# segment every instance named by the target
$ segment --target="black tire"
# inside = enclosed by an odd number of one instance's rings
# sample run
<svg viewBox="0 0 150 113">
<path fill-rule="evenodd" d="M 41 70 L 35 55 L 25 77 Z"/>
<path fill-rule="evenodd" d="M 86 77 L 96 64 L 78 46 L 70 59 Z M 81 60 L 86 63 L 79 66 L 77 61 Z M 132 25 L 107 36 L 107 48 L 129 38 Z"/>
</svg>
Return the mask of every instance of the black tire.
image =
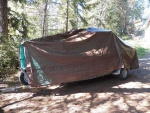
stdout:
<svg viewBox="0 0 150 113">
<path fill-rule="evenodd" d="M 128 78 L 128 70 L 124 68 L 122 68 L 119 75 L 118 75 L 121 80 L 126 80 L 124 79 Z"/>
<path fill-rule="evenodd" d="M 22 72 L 21 72 L 19 77 L 19 81 L 20 81 L 22 85 L 28 85 L 28 83 L 27 78 L 26 78 L 24 73 Z"/>
</svg>

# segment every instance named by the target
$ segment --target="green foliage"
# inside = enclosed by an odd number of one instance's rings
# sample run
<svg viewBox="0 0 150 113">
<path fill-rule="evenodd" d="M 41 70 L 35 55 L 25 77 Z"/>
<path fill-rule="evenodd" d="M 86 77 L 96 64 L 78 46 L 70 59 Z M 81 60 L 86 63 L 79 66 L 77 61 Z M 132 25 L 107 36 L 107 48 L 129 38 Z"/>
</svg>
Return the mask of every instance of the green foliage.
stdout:
<svg viewBox="0 0 150 113">
<path fill-rule="evenodd" d="M 136 30 L 135 35 L 136 36 L 143 36 L 145 32 L 144 30 L 138 29 L 140 30 Z"/>
<path fill-rule="evenodd" d="M 117 35 L 121 37 L 125 35 L 129 35 L 134 34 L 136 30 L 134 24 L 133 24 L 135 19 L 139 19 L 141 18 L 142 10 L 143 12 L 142 2 L 140 2 L 137 0 L 130 0 L 132 1 L 126 0 L 104 0 L 106 1 L 101 0 L 97 0 L 97 4 L 92 7 L 90 11 L 86 14 L 88 19 L 87 18 L 88 26 L 99 27 L 105 28 L 111 30 Z"/>
<path fill-rule="evenodd" d="M 144 48 L 140 46 L 137 46 L 135 47 L 139 58 L 140 58 L 145 55 L 146 55 L 146 54 L 148 50 L 149 49 Z"/>
<path fill-rule="evenodd" d="M 18 70 L 19 68 L 18 49 L 19 45 L 23 39 L 24 40 L 25 40 L 30 37 L 29 36 L 30 23 L 28 21 L 27 15 L 21 12 L 18 12 L 15 10 L 11 8 L 13 7 L 9 7 L 8 10 L 8 27 L 9 31 L 8 34 L 0 34 L 0 67 L 0 78 L 5 78 L 7 76 L 12 74 Z"/>
<path fill-rule="evenodd" d="M 133 38 L 127 35 L 124 36 L 120 37 L 124 40 L 131 40 Z"/>
<path fill-rule="evenodd" d="M 19 13 L 10 9 L 8 13 L 9 28 L 9 32 L 10 36 L 14 36 L 13 37 L 15 36 L 17 38 L 21 38 L 25 39 L 28 38 L 29 26 L 30 24 L 28 20 L 27 19 L 27 15 L 23 13 L 19 14 Z M 15 33 L 18 32 L 17 34 Z"/>
<path fill-rule="evenodd" d="M 0 78 L 4 78 L 9 75 L 9 76 L 17 71 L 19 68 L 18 52 L 18 47 L 17 47 L 19 42 L 16 42 L 8 36 L 8 39 L 5 39 L 7 37 L 4 37 L 4 42 L 3 41 L 0 45 Z"/>
<path fill-rule="evenodd" d="M 68 0 L 69 1 L 68 4 L 68 11 L 67 8 L 67 0 L 62 0 L 61 0 L 62 4 L 61 2 L 60 5 L 58 7 L 59 10 L 58 10 L 57 14 L 61 16 L 62 20 L 64 20 L 64 28 L 67 24 L 67 20 L 69 22 L 68 25 L 68 27 L 69 29 L 83 27 L 88 25 L 87 19 L 85 14 L 84 16 L 84 12 L 90 10 L 90 9 L 89 5 L 87 5 L 85 0 L 77 0 L 71 1 L 73 0 Z M 67 17 L 67 11 L 68 13 L 68 19 L 67 19 L 66 15 Z"/>
<path fill-rule="evenodd" d="M 4 44 L 6 45 L 0 45 L 0 68 L 1 66 L 0 71 L 0 77 L 4 78 L 5 77 L 8 75 L 12 74 L 18 70 L 19 66 L 19 61 L 16 53 L 16 49 L 12 46 L 12 44 L 7 42 L 7 43 Z"/>
</svg>

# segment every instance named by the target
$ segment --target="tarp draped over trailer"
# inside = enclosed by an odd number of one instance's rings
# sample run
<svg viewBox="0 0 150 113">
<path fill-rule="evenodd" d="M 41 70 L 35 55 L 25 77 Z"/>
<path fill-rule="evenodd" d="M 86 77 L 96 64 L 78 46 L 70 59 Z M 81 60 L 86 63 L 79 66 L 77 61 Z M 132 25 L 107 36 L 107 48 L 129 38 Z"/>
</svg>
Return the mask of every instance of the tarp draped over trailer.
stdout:
<svg viewBox="0 0 150 113">
<path fill-rule="evenodd" d="M 135 50 L 129 46 L 125 45 L 119 38 L 110 31 L 101 29 L 95 29 L 89 28 L 91 29 L 86 29 L 72 30 L 68 32 L 40 38 L 24 42 L 23 45 L 25 48 L 26 65 L 27 63 L 26 69 L 29 80 L 30 85 L 35 87 L 43 85 L 53 84 L 57 84 L 76 81 L 89 79 L 108 74 L 115 70 L 119 69 L 123 66 L 128 69 L 134 69 L 139 67 L 137 55 Z"/>
</svg>

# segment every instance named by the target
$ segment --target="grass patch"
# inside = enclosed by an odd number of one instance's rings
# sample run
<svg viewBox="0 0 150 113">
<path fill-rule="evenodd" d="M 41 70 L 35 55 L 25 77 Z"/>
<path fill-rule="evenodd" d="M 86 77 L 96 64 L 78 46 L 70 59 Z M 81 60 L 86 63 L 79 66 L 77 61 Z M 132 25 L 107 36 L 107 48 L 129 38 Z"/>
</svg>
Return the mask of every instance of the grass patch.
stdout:
<svg viewBox="0 0 150 113">
<path fill-rule="evenodd" d="M 145 55 L 146 55 L 146 54 L 148 50 L 149 49 L 144 48 L 140 46 L 136 46 L 135 49 L 136 47 L 137 54 L 139 58 L 140 58 Z"/>
</svg>

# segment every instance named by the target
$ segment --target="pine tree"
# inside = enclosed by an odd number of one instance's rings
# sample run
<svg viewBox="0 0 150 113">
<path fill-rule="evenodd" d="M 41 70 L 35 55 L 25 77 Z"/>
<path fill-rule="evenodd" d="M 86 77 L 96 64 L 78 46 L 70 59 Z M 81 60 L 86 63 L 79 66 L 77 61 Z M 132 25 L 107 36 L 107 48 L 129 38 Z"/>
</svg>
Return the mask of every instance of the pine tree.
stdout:
<svg viewBox="0 0 150 113">
<path fill-rule="evenodd" d="M 8 16 L 7 15 L 8 13 L 7 0 L 0 0 L 0 35 L 2 35 L 2 34 L 6 36 L 7 36 L 8 32 Z M 2 36 L 0 36 L 0 40 L 2 40 Z"/>
</svg>

